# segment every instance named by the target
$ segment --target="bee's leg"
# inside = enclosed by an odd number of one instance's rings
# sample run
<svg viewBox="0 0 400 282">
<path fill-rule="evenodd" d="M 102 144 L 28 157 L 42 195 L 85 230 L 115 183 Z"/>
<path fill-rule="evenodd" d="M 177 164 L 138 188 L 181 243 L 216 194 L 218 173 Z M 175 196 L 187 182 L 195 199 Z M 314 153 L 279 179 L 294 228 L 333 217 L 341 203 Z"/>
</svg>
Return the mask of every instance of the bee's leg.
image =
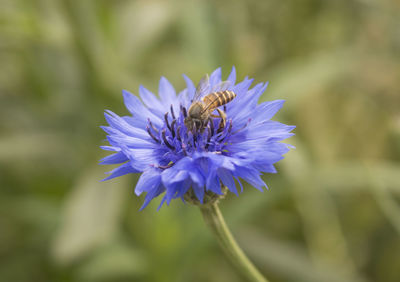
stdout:
<svg viewBox="0 0 400 282">
<path fill-rule="evenodd" d="M 203 121 L 203 127 L 207 127 L 209 120 L 210 119 L 207 119 Z"/>
<path fill-rule="evenodd" d="M 199 126 L 200 132 L 203 133 L 205 128 L 206 122 L 208 121 L 201 120 Z"/>
<path fill-rule="evenodd" d="M 214 122 L 211 117 L 208 118 L 209 126 L 209 127 L 211 131 L 211 135 L 214 135 Z"/>
<path fill-rule="evenodd" d="M 219 112 L 219 118 L 220 116 L 221 120 L 219 124 L 219 128 L 218 128 L 217 132 L 221 132 L 224 128 L 226 124 L 226 116 L 225 112 L 221 110 L 218 108 L 217 107 L 218 114 Z"/>
</svg>

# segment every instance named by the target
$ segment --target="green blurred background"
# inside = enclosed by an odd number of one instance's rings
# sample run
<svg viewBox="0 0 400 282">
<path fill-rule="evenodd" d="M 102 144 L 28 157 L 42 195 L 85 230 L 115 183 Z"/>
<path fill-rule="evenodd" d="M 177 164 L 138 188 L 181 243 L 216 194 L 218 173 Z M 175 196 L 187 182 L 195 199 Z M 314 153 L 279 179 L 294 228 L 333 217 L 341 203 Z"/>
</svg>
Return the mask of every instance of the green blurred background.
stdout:
<svg viewBox="0 0 400 282">
<path fill-rule="evenodd" d="M 242 281 L 223 255 L 214 239 L 204 225 L 198 209 L 176 201 L 156 213 L 157 200 L 143 211 L 137 211 L 144 199 L 133 194 L 137 175 L 126 176 L 107 182 L 98 182 L 111 167 L 98 166 L 97 161 L 108 154 L 99 149 L 105 137 L 98 125 L 104 125 L 103 109 L 110 109 L 121 115 L 128 113 L 123 104 L 121 90 L 126 88 L 136 94 L 140 83 L 157 92 L 159 76 L 166 76 L 178 90 L 184 89 L 183 72 L 196 81 L 221 65 L 225 78 L 234 64 L 241 80 L 246 74 L 260 82 L 269 80 L 270 85 L 261 100 L 287 99 L 285 106 L 275 119 L 298 126 L 290 142 L 296 146 L 278 166 L 279 173 L 263 177 L 271 189 L 263 194 L 249 186 L 239 198 L 231 194 L 221 203 L 221 209 L 240 244 L 263 273 L 273 281 L 400 281 L 400 1 L 387 0 L 217 1 L 146 1 L 0 0 L 0 281 L 64 281 L 68 282 L 135 281 Z"/>
</svg>

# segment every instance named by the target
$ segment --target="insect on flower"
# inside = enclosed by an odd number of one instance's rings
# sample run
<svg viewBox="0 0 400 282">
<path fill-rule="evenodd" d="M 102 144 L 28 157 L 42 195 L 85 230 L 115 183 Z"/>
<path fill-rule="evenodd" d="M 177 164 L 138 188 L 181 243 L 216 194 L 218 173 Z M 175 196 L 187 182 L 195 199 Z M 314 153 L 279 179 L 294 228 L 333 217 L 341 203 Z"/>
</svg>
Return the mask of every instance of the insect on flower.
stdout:
<svg viewBox="0 0 400 282">
<path fill-rule="evenodd" d="M 109 125 L 101 128 L 108 134 L 107 139 L 109 146 L 101 147 L 114 153 L 102 159 L 100 164 L 121 164 L 111 172 L 105 180 L 131 173 L 142 173 L 134 191 L 138 195 L 147 192 L 142 208 L 148 205 L 151 200 L 164 193 L 160 206 L 176 198 L 197 201 L 200 205 L 225 193 L 221 186 L 238 195 L 237 184 L 243 192 L 242 180 L 262 191 L 266 185 L 260 176 L 264 173 L 276 173 L 274 163 L 282 159 L 284 154 L 289 151 L 289 145 L 279 142 L 293 135 L 292 131 L 296 126 L 289 126 L 270 119 L 283 106 L 284 100 L 278 100 L 257 104 L 259 98 L 266 88 L 268 83 L 259 83 L 250 89 L 253 79 L 247 78 L 236 84 L 236 72 L 234 67 L 227 79 L 222 82 L 220 69 L 203 78 L 196 88 L 191 80 L 185 76 L 186 88 L 178 94 L 166 78 L 161 78 L 159 86 L 159 99 L 142 85 L 139 89 L 140 99 L 127 91 L 123 91 L 124 102 L 131 115 L 121 117 L 110 111 L 106 111 L 105 117 Z"/>
<path fill-rule="evenodd" d="M 212 123 L 211 118 L 220 118 L 221 120 L 218 129 L 220 131 L 222 131 L 226 124 L 226 113 L 217 107 L 223 106 L 233 100 L 237 96 L 234 92 L 227 90 L 223 89 L 229 87 L 230 83 L 229 81 L 225 81 L 218 84 L 212 89 L 210 94 L 201 99 L 202 94 L 206 92 L 209 87 L 209 76 L 205 75 L 199 84 L 194 95 L 193 102 L 189 108 L 187 117 L 185 117 L 185 124 L 189 131 L 199 129 L 203 131 L 207 125 Z M 214 115 L 211 113 L 215 110 L 219 111 L 218 112 L 219 116 Z M 226 111 L 226 106 L 224 106 L 224 110 Z"/>
</svg>

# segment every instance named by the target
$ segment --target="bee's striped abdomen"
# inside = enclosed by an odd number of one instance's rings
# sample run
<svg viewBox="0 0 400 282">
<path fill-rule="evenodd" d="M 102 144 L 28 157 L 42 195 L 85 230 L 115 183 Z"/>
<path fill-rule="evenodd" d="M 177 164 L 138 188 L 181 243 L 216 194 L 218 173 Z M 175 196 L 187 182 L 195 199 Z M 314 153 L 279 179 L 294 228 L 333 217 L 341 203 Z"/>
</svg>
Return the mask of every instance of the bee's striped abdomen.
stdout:
<svg viewBox="0 0 400 282">
<path fill-rule="evenodd" d="M 203 98 L 203 101 L 208 109 L 211 110 L 226 104 L 233 100 L 236 96 L 236 94 L 232 91 L 227 90 L 223 91 L 215 92 L 209 94 Z"/>
</svg>

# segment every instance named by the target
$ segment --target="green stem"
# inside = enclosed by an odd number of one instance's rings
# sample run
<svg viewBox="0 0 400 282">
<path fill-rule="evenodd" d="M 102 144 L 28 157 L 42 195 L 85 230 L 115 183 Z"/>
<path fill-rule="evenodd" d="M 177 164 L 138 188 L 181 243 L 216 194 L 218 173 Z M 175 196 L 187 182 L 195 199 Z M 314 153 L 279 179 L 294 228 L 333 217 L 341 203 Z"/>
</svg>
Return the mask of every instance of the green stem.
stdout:
<svg viewBox="0 0 400 282">
<path fill-rule="evenodd" d="M 199 206 L 206 224 L 210 228 L 217 238 L 222 248 L 237 269 L 250 281 L 264 282 L 268 282 L 247 257 L 237 243 L 233 237 L 221 213 L 217 203 L 207 204 Z"/>
</svg>

